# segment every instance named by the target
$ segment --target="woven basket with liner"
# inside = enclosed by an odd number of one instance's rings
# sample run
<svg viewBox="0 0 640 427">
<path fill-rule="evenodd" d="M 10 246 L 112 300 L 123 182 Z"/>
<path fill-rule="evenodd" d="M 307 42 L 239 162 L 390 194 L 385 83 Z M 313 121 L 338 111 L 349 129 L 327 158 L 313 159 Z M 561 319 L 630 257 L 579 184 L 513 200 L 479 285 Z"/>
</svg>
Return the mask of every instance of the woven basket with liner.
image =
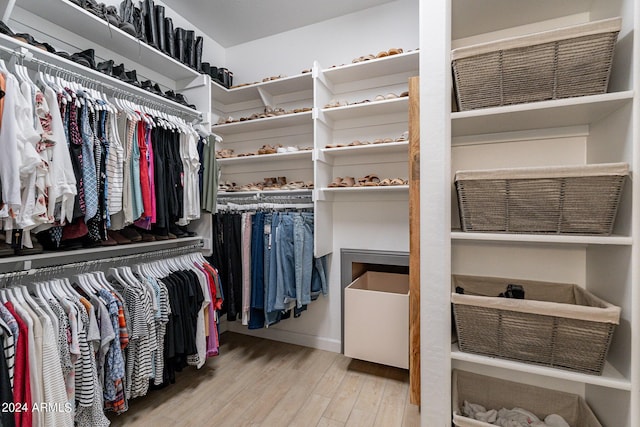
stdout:
<svg viewBox="0 0 640 427">
<path fill-rule="evenodd" d="M 601 375 L 615 327 L 619 322 L 621 308 L 604 301 L 577 285 L 502 278 L 454 275 L 452 281 L 452 292 L 451 296 L 460 351 L 543 365 L 591 374 Z M 497 297 L 509 284 L 522 285 L 526 299 L 514 299 Z M 456 293 L 457 286 L 464 290 L 464 294 Z"/>
<path fill-rule="evenodd" d="M 561 416 L 573 427 L 603 427 L 583 398 L 578 395 L 500 379 L 459 370 L 454 370 L 452 381 L 452 404 L 454 425 L 461 427 L 483 427 L 495 425 L 465 417 L 460 413 L 465 400 L 474 403 L 481 405 L 488 409 L 495 409 L 520 407 L 532 412 L 541 419 L 551 414 L 557 414 Z"/>
<path fill-rule="evenodd" d="M 467 171 L 460 171 L 455 174 L 455 184 L 458 197 L 461 226 L 463 231 L 479 232 L 539 233 L 608 235 L 612 233 L 625 178 L 630 173 L 627 163 L 611 163 L 577 166 L 545 167 Z"/>
<path fill-rule="evenodd" d="M 614 48 L 621 25 L 621 18 L 612 18 L 579 25 L 455 49 L 451 53 L 456 97 L 460 111 L 540 101 L 606 93 L 611 69 Z"/>
</svg>

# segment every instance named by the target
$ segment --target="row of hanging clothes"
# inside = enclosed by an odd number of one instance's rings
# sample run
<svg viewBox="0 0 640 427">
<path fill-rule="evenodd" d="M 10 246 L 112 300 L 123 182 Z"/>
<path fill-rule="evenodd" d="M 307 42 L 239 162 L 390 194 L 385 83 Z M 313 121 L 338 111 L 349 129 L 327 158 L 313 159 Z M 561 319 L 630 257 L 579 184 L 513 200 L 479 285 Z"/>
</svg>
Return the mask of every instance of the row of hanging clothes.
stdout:
<svg viewBox="0 0 640 427">
<path fill-rule="evenodd" d="M 210 132 L 175 115 L 167 114 L 161 105 L 154 106 L 111 86 L 112 98 L 104 93 L 104 84 L 48 64 L 32 75 L 14 56 L 8 66 L 0 59 L 0 144 L 4 153 L 0 157 L 0 222 L 7 235 L 0 244 L 0 255 L 6 255 L 6 249 L 17 248 L 19 254 L 30 254 L 40 249 L 36 239 L 48 249 L 89 247 L 116 244 L 110 233 L 131 225 L 152 232 L 162 240 L 172 231 L 185 226 L 200 217 L 202 195 L 210 193 L 209 183 L 203 179 L 205 158 L 209 156 Z"/>
<path fill-rule="evenodd" d="M 309 304 L 321 295 L 327 296 L 326 257 L 314 258 L 314 217 L 313 206 L 309 195 L 263 195 L 250 198 L 232 197 L 227 200 L 218 197 L 217 211 L 213 219 L 213 255 L 210 262 L 218 268 L 222 281 L 225 300 L 220 312 L 230 321 L 239 320 L 251 330 L 268 327 L 292 316 L 296 319 L 306 310 Z"/>
<path fill-rule="evenodd" d="M 129 400 L 146 395 L 150 389 L 165 387 L 174 382 L 176 373 L 191 365 L 200 369 L 207 359 L 218 354 L 218 311 L 222 304 L 222 292 L 217 270 L 204 259 L 201 253 L 191 249 L 189 254 L 169 256 L 170 250 L 154 255 L 166 257 L 161 260 L 137 262 L 134 256 L 121 257 L 117 262 L 128 259 L 127 265 L 35 282 L 22 280 L 23 284 L 9 285 L 0 290 L 0 336 L 4 351 L 0 352 L 0 405 L 11 410 L 0 411 L 0 426 L 106 426 L 111 424 L 104 411 L 120 414 L 127 410 Z"/>
</svg>

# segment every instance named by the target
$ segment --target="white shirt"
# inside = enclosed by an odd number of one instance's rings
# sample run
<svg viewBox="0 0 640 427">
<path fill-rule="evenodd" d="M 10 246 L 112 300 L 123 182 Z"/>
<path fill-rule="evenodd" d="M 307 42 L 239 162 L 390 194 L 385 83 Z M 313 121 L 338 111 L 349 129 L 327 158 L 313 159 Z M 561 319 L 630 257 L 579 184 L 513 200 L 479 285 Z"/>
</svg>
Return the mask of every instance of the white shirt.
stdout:
<svg viewBox="0 0 640 427">
<path fill-rule="evenodd" d="M 69 151 L 67 144 L 63 121 L 61 115 L 56 93 L 53 89 L 47 87 L 44 92 L 46 100 L 50 108 L 51 120 L 51 137 L 55 144 L 51 153 L 50 174 L 51 186 L 49 194 L 49 199 L 48 214 L 53 216 L 55 211 L 56 203 L 61 203 L 61 209 L 60 218 L 56 218 L 57 220 L 71 222 L 73 218 L 73 214 L 75 199 L 77 192 L 77 184 Z"/>
<path fill-rule="evenodd" d="M 0 218 L 5 218 L 9 216 L 11 209 L 15 214 L 19 213 L 21 204 L 20 185 L 20 156 L 17 143 L 17 135 L 18 129 L 16 117 L 16 106 L 18 89 L 17 87 L 18 83 L 16 78 L 10 74 L 4 74 L 6 81 L 3 116 L 2 117 L 2 125 L 0 128 L 0 149 L 2 153 L 0 157 L 0 180 L 2 187 L 2 199 L 5 204 L 0 213 Z"/>
</svg>

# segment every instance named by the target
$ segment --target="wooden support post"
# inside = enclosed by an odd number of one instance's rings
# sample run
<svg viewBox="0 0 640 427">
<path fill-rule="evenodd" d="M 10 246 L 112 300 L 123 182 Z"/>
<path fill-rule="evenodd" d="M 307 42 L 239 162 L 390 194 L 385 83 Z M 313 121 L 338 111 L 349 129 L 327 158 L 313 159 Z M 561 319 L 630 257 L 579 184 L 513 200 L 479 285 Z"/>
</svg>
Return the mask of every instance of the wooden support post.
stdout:
<svg viewBox="0 0 640 427">
<path fill-rule="evenodd" d="M 409 220 L 410 238 L 410 313 L 409 325 L 410 358 L 409 362 L 410 380 L 410 400 L 412 404 L 420 405 L 420 142 L 419 85 L 419 77 L 411 77 L 409 81 L 409 206 L 410 216 Z"/>
</svg>

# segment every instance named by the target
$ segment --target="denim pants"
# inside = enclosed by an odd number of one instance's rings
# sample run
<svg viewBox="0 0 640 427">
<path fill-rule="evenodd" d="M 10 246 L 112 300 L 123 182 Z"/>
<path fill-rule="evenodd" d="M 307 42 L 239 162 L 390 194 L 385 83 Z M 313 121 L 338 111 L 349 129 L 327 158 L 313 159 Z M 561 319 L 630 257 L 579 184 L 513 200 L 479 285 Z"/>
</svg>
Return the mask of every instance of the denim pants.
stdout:
<svg viewBox="0 0 640 427">
<path fill-rule="evenodd" d="M 326 273 L 327 269 L 326 264 L 326 260 L 327 256 L 322 256 L 324 257 L 314 259 L 311 287 L 311 299 L 315 301 L 321 292 L 323 296 L 327 296 L 328 292 Z"/>
<path fill-rule="evenodd" d="M 294 218 L 294 226 L 295 264 L 295 285 L 297 300 L 296 306 L 299 308 L 311 302 L 311 288 L 314 265 L 313 251 L 314 249 L 314 213 L 303 212 L 297 214 Z"/>
<path fill-rule="evenodd" d="M 265 307 L 266 327 L 276 323 L 280 320 L 281 312 L 275 308 L 275 304 L 277 288 L 277 236 L 280 217 L 278 213 L 273 213 L 265 215 L 264 244 L 264 270 L 265 292 Z"/>
<path fill-rule="evenodd" d="M 299 214 L 295 213 L 281 213 L 277 233 L 277 249 L 276 266 L 277 270 L 276 283 L 276 296 L 274 304 L 274 308 L 280 310 L 286 310 L 290 309 L 297 299 L 296 284 L 296 268 L 297 262 L 295 248 L 298 239 L 294 232 L 294 223 Z"/>
<path fill-rule="evenodd" d="M 265 292 L 264 289 L 264 273 L 265 269 L 264 260 L 264 236 L 265 214 L 261 212 L 257 212 L 253 218 L 251 238 L 251 294 L 250 313 L 248 327 L 250 329 L 256 329 L 263 328 L 265 324 L 264 303 Z"/>
</svg>

